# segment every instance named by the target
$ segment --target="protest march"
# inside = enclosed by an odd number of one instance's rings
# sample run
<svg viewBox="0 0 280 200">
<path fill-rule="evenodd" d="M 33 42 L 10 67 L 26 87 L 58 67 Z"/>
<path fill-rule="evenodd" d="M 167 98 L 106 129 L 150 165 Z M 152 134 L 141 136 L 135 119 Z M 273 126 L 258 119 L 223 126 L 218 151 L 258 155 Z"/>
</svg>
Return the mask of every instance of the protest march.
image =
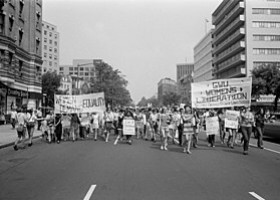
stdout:
<svg viewBox="0 0 280 200">
<path fill-rule="evenodd" d="M 32 136 L 36 122 L 38 129 L 42 131 L 42 138 L 49 143 L 55 142 L 59 143 L 68 140 L 72 141 L 88 139 L 92 137 L 95 141 L 102 140 L 109 142 L 110 138 L 114 137 L 114 146 L 121 142 L 125 142 L 131 145 L 134 138 L 139 139 L 150 140 L 153 142 L 160 142 L 160 150 L 167 150 L 170 143 L 181 146 L 184 152 L 191 154 L 191 148 L 198 148 L 198 135 L 204 132 L 207 137 L 209 147 L 215 147 L 215 137 L 219 137 L 221 143 L 233 149 L 237 142 L 238 137 L 243 145 L 243 154 L 247 156 L 249 142 L 253 129 L 257 126 L 263 126 L 262 122 L 269 117 L 262 111 L 253 114 L 250 109 L 251 102 L 252 78 L 234 78 L 223 80 L 223 79 L 192 83 L 191 86 L 191 105 L 187 105 L 183 104 L 170 106 L 154 107 L 150 104 L 146 107 L 113 107 L 106 103 L 104 92 L 78 95 L 54 95 L 54 109 L 49 110 L 46 116 L 38 115 L 41 110 L 36 110 L 26 113 L 22 110 L 18 110 L 17 117 L 17 130 L 19 138 L 15 143 L 14 148 L 17 151 L 20 138 L 24 146 L 26 132 L 28 135 L 28 146 L 32 146 Z M 262 133 L 259 133 L 258 144 L 259 148 L 263 148 L 262 141 Z"/>
</svg>

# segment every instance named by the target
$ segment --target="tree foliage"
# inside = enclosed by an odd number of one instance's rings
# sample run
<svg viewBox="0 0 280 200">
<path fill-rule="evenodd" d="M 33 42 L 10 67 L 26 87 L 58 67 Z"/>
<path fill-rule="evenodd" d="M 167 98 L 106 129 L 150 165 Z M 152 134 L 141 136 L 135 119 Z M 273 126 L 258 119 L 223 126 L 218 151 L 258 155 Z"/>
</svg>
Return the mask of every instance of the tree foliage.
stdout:
<svg viewBox="0 0 280 200">
<path fill-rule="evenodd" d="M 170 92 L 163 95 L 163 102 L 162 102 L 164 106 L 172 105 L 176 105 L 180 103 L 179 102 L 181 98 L 182 97 L 178 94 L 174 92 Z"/>
<path fill-rule="evenodd" d="M 47 103 L 46 101 L 47 106 L 53 107 L 54 105 L 54 94 L 59 93 L 58 87 L 59 89 L 61 81 L 61 76 L 56 74 L 56 72 L 48 72 L 42 75 L 42 93 L 47 95 Z"/>
<path fill-rule="evenodd" d="M 91 92 L 104 92 L 105 96 L 105 100 L 107 104 L 109 104 L 113 106 L 121 106 L 130 105 L 132 101 L 130 94 L 126 87 L 128 83 L 126 79 L 122 76 L 120 71 L 119 70 L 115 70 L 109 65 L 105 63 L 101 62 L 102 63 L 97 64 L 95 70 L 96 74 L 96 78 L 91 80 Z"/>
<path fill-rule="evenodd" d="M 145 107 L 149 105 L 149 104 L 155 107 L 158 107 L 159 105 L 158 99 L 156 97 L 152 97 L 147 99 L 145 97 L 141 97 L 143 98 L 138 102 L 137 106 L 141 107 Z"/>
</svg>

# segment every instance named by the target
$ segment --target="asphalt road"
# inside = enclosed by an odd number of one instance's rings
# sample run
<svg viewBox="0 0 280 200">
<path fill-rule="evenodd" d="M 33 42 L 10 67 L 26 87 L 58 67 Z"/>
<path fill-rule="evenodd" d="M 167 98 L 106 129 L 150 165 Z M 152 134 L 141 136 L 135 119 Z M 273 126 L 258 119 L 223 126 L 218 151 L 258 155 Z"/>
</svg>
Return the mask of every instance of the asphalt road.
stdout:
<svg viewBox="0 0 280 200">
<path fill-rule="evenodd" d="M 217 144 L 215 148 L 208 147 L 206 141 L 200 141 L 200 147 L 192 150 L 192 155 L 182 153 L 182 149 L 175 145 L 169 145 L 169 151 L 161 151 L 158 143 L 153 143 L 149 141 L 135 140 L 132 146 L 122 143 L 114 147 L 112 139 L 109 143 L 90 140 L 73 142 L 64 142 L 60 144 L 47 144 L 38 139 L 32 147 L 15 152 L 12 147 L 0 150 L 0 200 L 84 200 L 88 192 L 91 200 L 178 200 L 183 199 L 206 200 L 253 200 L 258 198 L 248 193 L 253 192 L 264 199 L 271 200 L 278 200 L 280 195 L 280 154 L 275 153 L 251 147 L 248 156 L 242 155 L 242 147 L 237 147 L 233 150 L 221 145 Z M 96 187 L 89 191 L 92 184 Z"/>
</svg>

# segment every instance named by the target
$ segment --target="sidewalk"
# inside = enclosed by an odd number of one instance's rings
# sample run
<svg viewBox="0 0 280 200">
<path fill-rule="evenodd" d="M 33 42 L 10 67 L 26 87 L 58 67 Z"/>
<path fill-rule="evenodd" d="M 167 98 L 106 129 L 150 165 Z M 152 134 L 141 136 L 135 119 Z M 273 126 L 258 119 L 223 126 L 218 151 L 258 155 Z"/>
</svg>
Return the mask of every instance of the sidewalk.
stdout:
<svg viewBox="0 0 280 200">
<path fill-rule="evenodd" d="M 13 145 L 17 137 L 17 133 L 16 129 L 12 129 L 12 128 L 11 124 L 7 124 L 5 125 L 0 125 L 0 149 L 3 148 Z M 33 137 L 34 139 L 39 138 L 41 135 L 41 131 L 37 131 L 37 126 L 34 132 Z"/>
</svg>

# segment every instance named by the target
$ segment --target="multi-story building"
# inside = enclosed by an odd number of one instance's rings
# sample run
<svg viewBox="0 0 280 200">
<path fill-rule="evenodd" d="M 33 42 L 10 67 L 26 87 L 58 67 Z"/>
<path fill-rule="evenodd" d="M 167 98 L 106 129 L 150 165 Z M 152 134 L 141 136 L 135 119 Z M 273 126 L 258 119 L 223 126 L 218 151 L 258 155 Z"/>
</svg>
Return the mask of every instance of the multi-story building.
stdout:
<svg viewBox="0 0 280 200">
<path fill-rule="evenodd" d="M 65 76 L 62 76 L 61 80 L 61 84 L 59 88 L 57 88 L 61 91 L 65 92 L 65 94 L 72 95 L 72 88 L 73 90 L 72 84 L 72 80 L 71 76 L 67 75 L 63 75 Z"/>
<path fill-rule="evenodd" d="M 181 102 L 187 104 L 188 104 L 191 99 L 191 83 L 193 82 L 194 68 L 194 64 L 192 63 L 187 63 L 183 64 L 178 64 L 177 67 L 177 77 L 178 93 L 181 97 L 180 103 Z"/>
<path fill-rule="evenodd" d="M 54 71 L 58 73 L 59 69 L 58 70 L 59 64 L 59 42 L 60 40 L 59 33 L 56 26 L 48 22 L 44 21 L 42 23 L 42 53 L 43 63 L 42 72 L 44 73 L 48 71 Z"/>
<path fill-rule="evenodd" d="M 212 31 L 211 29 L 198 43 L 194 48 L 194 75 L 193 79 L 195 83 L 196 82 L 211 80 L 212 78 Z"/>
<path fill-rule="evenodd" d="M 158 100 L 161 105 L 163 102 L 163 97 L 165 94 L 172 93 L 176 93 L 177 95 L 177 85 L 176 81 L 173 80 L 169 78 L 163 78 L 165 79 L 161 79 L 158 84 Z"/>
<path fill-rule="evenodd" d="M 215 27 L 213 33 L 213 76 L 216 78 L 225 78 L 251 76 L 251 72 L 254 67 L 263 66 L 275 65 L 280 67 L 280 4 L 279 0 L 224 0 L 212 14 L 212 22 Z"/>
<path fill-rule="evenodd" d="M 7 114 L 14 108 L 23 106 L 25 104 L 29 108 L 35 108 L 40 106 L 42 97 L 41 74 L 42 59 L 41 54 L 42 16 L 42 0 L 10 0 L 8 1 L 0 0 L 0 111 Z"/>
</svg>

